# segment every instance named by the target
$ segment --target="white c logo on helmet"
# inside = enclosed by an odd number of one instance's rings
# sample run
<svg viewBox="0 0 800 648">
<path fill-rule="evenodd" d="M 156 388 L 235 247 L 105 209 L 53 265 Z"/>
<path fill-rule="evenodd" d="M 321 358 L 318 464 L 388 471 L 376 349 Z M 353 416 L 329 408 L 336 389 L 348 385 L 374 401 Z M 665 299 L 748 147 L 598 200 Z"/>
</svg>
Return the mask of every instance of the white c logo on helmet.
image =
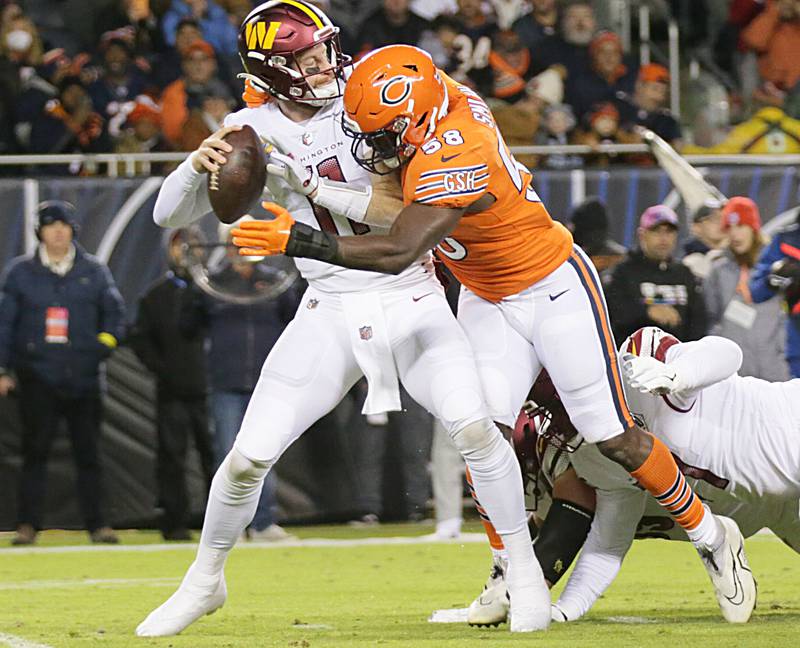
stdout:
<svg viewBox="0 0 800 648">
<path fill-rule="evenodd" d="M 420 77 L 410 77 L 402 75 L 397 75 L 388 79 L 382 79 L 374 83 L 372 87 L 380 87 L 380 100 L 383 105 L 394 106 L 401 104 L 408 99 L 411 93 L 413 83 L 423 79 Z"/>
</svg>

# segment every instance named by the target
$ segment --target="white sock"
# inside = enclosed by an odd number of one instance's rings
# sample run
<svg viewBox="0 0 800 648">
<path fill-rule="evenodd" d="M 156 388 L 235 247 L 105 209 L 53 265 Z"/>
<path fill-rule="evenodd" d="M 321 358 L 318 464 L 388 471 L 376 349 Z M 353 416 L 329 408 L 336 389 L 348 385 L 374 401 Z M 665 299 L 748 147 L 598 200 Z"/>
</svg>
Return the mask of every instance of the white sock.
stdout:
<svg viewBox="0 0 800 648">
<path fill-rule="evenodd" d="M 208 575 L 217 575 L 222 571 L 228 552 L 232 549 L 244 530 L 254 517 L 267 469 L 246 459 L 233 449 L 223 462 L 214 477 L 209 494 L 202 532 L 194 567 L 196 572 Z"/>
<path fill-rule="evenodd" d="M 478 499 L 499 535 L 516 532 L 524 529 L 528 537 L 527 518 L 525 509 L 521 470 L 512 448 L 492 422 L 487 420 L 472 424 L 453 437 L 469 468 L 472 480 L 472 484 Z"/>
<path fill-rule="evenodd" d="M 541 596 L 543 592 L 549 597 L 541 567 L 534 553 L 527 525 L 523 530 L 510 534 L 501 535 L 508 554 L 508 562 L 507 581 L 510 587 L 516 584 L 521 578 L 531 583 L 529 595 L 533 597 Z"/>
<path fill-rule="evenodd" d="M 723 527 L 709 509 L 707 505 L 704 504 L 705 513 L 698 526 L 691 530 L 685 530 L 691 542 L 699 549 L 706 549 L 715 552 L 724 544 L 725 537 Z"/>
</svg>

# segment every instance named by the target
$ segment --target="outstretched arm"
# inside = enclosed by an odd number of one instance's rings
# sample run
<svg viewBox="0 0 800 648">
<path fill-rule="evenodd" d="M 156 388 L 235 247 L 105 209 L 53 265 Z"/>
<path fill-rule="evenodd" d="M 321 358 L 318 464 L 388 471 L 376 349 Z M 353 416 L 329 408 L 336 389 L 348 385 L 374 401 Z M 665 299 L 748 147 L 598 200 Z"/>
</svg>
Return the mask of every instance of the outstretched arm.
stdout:
<svg viewBox="0 0 800 648">
<path fill-rule="evenodd" d="M 239 254 L 260 256 L 284 253 L 289 256 L 311 258 L 346 267 L 395 274 L 402 272 L 424 253 L 437 245 L 457 224 L 466 209 L 458 208 L 432 207 L 414 202 L 402 209 L 387 235 L 338 236 L 317 230 L 295 221 L 285 209 L 272 203 L 264 203 L 264 207 L 277 215 L 274 221 L 253 221 L 242 223 L 239 228 L 233 230 L 233 243 L 242 248 Z"/>
<path fill-rule="evenodd" d="M 697 341 L 675 344 L 666 351 L 664 362 L 652 357 L 623 354 L 623 370 L 631 387 L 644 393 L 665 394 L 676 394 L 684 398 L 688 397 L 735 374 L 741 366 L 743 356 L 740 348 L 735 342 L 718 336 L 707 336 Z"/>
</svg>

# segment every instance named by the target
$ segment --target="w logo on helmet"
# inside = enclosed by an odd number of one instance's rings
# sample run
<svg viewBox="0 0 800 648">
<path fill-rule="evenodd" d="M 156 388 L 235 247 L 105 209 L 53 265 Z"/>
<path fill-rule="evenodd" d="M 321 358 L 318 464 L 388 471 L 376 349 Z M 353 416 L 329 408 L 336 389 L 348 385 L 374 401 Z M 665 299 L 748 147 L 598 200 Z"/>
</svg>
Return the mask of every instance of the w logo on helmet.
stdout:
<svg viewBox="0 0 800 648">
<path fill-rule="evenodd" d="M 263 21 L 252 23 L 247 23 L 245 27 L 246 32 L 245 37 L 247 47 L 249 50 L 260 49 L 270 49 L 273 45 L 278 31 L 282 23 L 273 21 L 267 27 L 267 23 Z"/>
<path fill-rule="evenodd" d="M 397 75 L 388 79 L 381 79 L 372 84 L 375 87 L 380 87 L 380 101 L 383 105 L 392 106 L 400 105 L 410 97 L 412 90 L 412 83 L 424 80 L 420 77 L 411 77 L 403 75 Z"/>
</svg>

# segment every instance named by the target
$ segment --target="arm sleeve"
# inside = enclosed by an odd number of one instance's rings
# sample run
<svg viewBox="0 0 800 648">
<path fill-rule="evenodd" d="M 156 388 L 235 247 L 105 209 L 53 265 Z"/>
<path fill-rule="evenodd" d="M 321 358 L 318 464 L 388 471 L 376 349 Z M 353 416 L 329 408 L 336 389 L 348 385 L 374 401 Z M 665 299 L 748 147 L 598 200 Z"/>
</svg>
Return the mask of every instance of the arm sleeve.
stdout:
<svg viewBox="0 0 800 648">
<path fill-rule="evenodd" d="M 201 218 L 206 214 L 212 211 L 205 182 L 205 174 L 199 173 L 192 168 L 190 158 L 187 158 L 165 179 L 159 191 L 154 210 L 153 218 L 156 224 L 164 228 L 183 227 Z"/>
<path fill-rule="evenodd" d="M 597 489 L 597 507 L 591 529 L 572 574 L 556 605 L 563 611 L 569 621 L 575 620 L 585 615 L 596 601 L 612 583 L 634 538 L 637 526 L 644 510 L 647 494 L 637 489 L 622 489 L 611 491 Z"/>
<path fill-rule="evenodd" d="M 683 394 L 699 391 L 731 376 L 737 372 L 742 362 L 742 351 L 736 343 L 728 339 L 716 336 L 707 336 L 697 341 L 677 344 L 669 348 L 666 355 L 666 363 L 678 372 L 685 387 Z"/>
<path fill-rule="evenodd" d="M 9 268 L 0 282 L 0 367 L 8 369 L 10 360 L 13 335 L 19 311 L 19 297 L 14 274 Z"/>
<path fill-rule="evenodd" d="M 115 283 L 112 275 L 108 267 L 101 265 L 101 271 L 104 285 L 102 290 L 101 307 L 100 332 L 104 332 L 109 333 L 115 337 L 118 342 L 122 341 L 125 332 L 124 313 L 124 301 Z"/>
<path fill-rule="evenodd" d="M 776 292 L 769 284 L 768 280 L 772 264 L 784 257 L 780 250 L 780 236 L 776 236 L 762 253 L 751 275 L 749 285 L 752 298 L 755 303 L 765 302 L 776 295 Z"/>
</svg>

